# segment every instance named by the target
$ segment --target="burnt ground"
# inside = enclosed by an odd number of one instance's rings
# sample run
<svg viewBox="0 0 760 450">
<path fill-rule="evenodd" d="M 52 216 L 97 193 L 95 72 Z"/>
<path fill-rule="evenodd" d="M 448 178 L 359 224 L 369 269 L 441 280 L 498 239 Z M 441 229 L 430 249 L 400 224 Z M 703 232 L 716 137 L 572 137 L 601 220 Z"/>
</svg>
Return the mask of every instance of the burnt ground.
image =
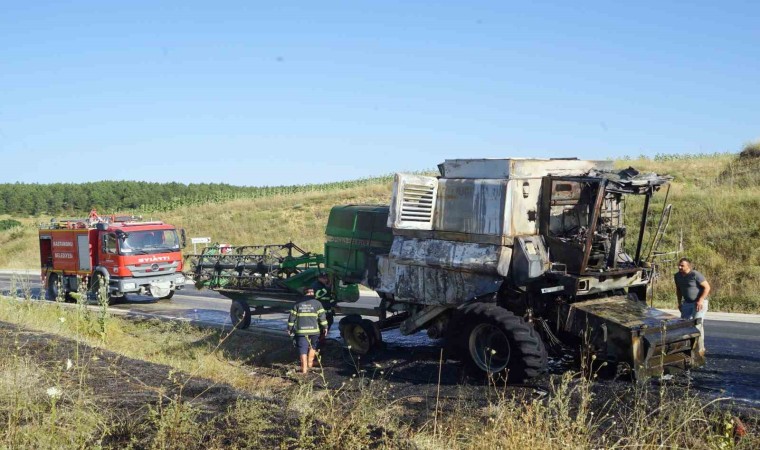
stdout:
<svg viewBox="0 0 760 450">
<path fill-rule="evenodd" d="M 361 358 L 346 351 L 338 340 L 328 339 L 322 351 L 321 368 L 305 377 L 295 373 L 297 354 L 287 337 L 257 335 L 249 332 L 234 332 L 220 348 L 226 357 L 250 368 L 250 376 L 278 379 L 284 393 L 290 386 L 311 382 L 316 389 L 334 389 L 350 397 L 353 393 L 371 388 L 372 394 L 383 398 L 383 402 L 402 406 L 402 421 L 415 428 L 429 424 L 436 410 L 451 413 L 460 411 L 464 400 L 470 408 L 477 409 L 504 398 L 523 400 L 550 398 L 560 373 L 573 368 L 566 363 L 555 364 L 553 372 L 524 385 L 504 385 L 479 378 L 460 363 L 441 359 L 440 349 L 434 346 L 400 347 L 388 345 L 371 358 Z M 61 383 L 77 387 L 80 374 L 85 373 L 84 385 L 99 411 L 108 411 L 111 417 L 126 428 L 144 420 L 152 409 L 179 399 L 192 405 L 201 413 L 201 420 L 210 420 L 223 415 L 241 398 L 268 403 L 267 411 L 281 427 L 274 435 L 279 436 L 272 443 L 297 434 L 298 420 L 277 397 L 262 399 L 227 385 L 181 373 L 170 367 L 130 358 L 105 350 L 84 345 L 73 340 L 0 322 L 0 346 L 16 349 L 16 353 L 30 358 L 53 373 L 63 372 Z M 635 391 L 642 388 L 629 380 L 605 379 L 593 384 L 593 410 L 600 414 L 617 415 L 620 409 L 631 407 Z M 754 431 L 758 429 L 758 411 L 752 406 L 722 402 L 713 404 L 712 408 L 721 408 L 740 418 Z M 676 399 L 691 390 L 688 377 L 677 376 L 668 382 L 668 395 Z M 88 370 L 67 372 L 60 369 L 67 359 L 81 361 Z M 116 446 L 130 437 L 116 434 L 106 440 L 105 444 Z M 650 396 L 656 401 L 658 382 L 649 382 Z M 187 345 L 204 345 L 203 341 Z M 264 347 L 252 344 L 266 342 Z"/>
<path fill-rule="evenodd" d="M 89 346 L 67 338 L 34 330 L 25 329 L 15 325 L 0 321 L 0 348 L 16 349 L 10 352 L 21 357 L 28 357 L 45 370 L 45 375 L 50 378 L 52 385 L 60 385 L 66 393 L 62 401 L 74 401 L 80 388 L 109 423 L 109 432 L 103 443 L 108 447 L 120 447 L 127 442 L 138 449 L 148 445 L 147 441 L 140 443 L 140 438 L 149 438 L 155 431 L 155 424 L 148 423 L 151 413 L 178 401 L 191 406 L 198 414 L 197 421 L 209 422 L 223 415 L 240 400 L 268 403 L 275 408 L 268 408 L 275 417 L 273 422 L 282 424 L 282 429 L 277 431 L 277 435 L 283 437 L 291 435 L 287 429 L 295 426 L 295 419 L 287 415 L 285 410 L 276 400 L 255 398 L 250 394 L 227 385 L 182 373 L 168 366 L 126 357 L 113 352 Z M 64 370 L 67 359 L 77 362 L 74 370 Z"/>
</svg>

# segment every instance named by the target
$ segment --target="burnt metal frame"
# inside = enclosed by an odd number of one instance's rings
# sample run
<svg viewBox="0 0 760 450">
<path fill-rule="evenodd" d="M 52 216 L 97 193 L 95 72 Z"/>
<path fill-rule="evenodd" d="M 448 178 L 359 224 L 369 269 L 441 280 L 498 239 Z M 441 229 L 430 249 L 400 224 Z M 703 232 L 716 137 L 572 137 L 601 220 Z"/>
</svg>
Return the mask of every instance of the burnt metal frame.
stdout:
<svg viewBox="0 0 760 450">
<path fill-rule="evenodd" d="M 603 273 L 586 271 L 592 247 L 593 237 L 596 231 L 598 219 L 609 181 L 604 178 L 582 177 L 546 176 L 544 180 L 541 193 L 540 208 L 541 213 L 539 229 L 540 235 L 549 236 L 549 218 L 551 207 L 552 185 L 555 180 L 585 183 L 596 186 L 597 192 L 592 213 L 589 224 L 588 233 L 584 247 L 584 255 L 578 272 L 580 276 L 603 276 L 627 274 L 634 273 L 640 270 L 640 259 L 646 220 L 653 191 L 652 186 L 648 187 L 645 193 L 645 203 L 642 213 L 634 263 L 638 267 L 607 271 Z"/>
</svg>

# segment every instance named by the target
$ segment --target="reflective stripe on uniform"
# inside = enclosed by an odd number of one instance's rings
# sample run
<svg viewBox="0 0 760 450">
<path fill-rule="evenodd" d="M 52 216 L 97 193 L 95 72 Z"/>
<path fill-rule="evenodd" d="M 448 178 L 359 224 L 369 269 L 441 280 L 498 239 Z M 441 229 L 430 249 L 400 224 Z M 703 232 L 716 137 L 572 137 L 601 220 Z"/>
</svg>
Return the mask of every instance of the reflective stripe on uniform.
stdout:
<svg viewBox="0 0 760 450">
<path fill-rule="evenodd" d="M 301 335 L 306 334 L 319 334 L 319 332 L 320 332 L 318 328 L 303 328 L 305 329 L 300 329 L 295 331 L 295 334 Z"/>
</svg>

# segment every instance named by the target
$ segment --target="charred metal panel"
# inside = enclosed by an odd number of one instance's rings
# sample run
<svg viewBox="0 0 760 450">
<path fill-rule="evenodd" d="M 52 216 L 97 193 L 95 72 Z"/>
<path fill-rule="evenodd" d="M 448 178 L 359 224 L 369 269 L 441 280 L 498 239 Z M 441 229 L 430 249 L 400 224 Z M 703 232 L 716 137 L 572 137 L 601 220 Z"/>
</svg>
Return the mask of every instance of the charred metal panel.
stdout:
<svg viewBox="0 0 760 450">
<path fill-rule="evenodd" d="M 460 159 L 446 160 L 440 165 L 441 175 L 447 178 L 482 178 L 503 179 L 527 177 L 542 177 L 550 174 L 557 175 L 584 175 L 593 169 L 600 170 L 613 170 L 612 161 L 586 161 L 574 159 L 533 159 L 511 158 L 487 158 L 485 159 Z"/>
<path fill-rule="evenodd" d="M 501 250 L 505 248 L 496 245 L 456 242 L 443 240 L 407 238 L 402 236 L 395 236 L 390 252 L 390 259 L 398 264 L 422 266 L 495 275 L 498 275 L 497 267 L 499 263 Z M 511 254 L 511 248 L 506 250 Z"/>
<path fill-rule="evenodd" d="M 478 180 L 466 179 L 440 179 L 435 216 L 432 229 L 440 231 L 452 231 L 484 235 L 499 235 L 504 234 L 505 214 L 509 215 L 509 210 L 504 210 L 508 192 L 508 180 L 482 179 Z"/>
<path fill-rule="evenodd" d="M 485 275 L 460 271 L 409 265 L 394 264 L 394 278 L 392 283 L 383 283 L 394 296 L 395 300 L 401 302 L 408 301 L 416 304 L 431 305 L 458 305 L 475 297 L 496 292 L 501 284 L 502 278 L 497 275 Z"/>
<path fill-rule="evenodd" d="M 512 277 L 517 285 L 523 285 L 532 279 L 538 278 L 548 270 L 550 266 L 547 250 L 540 236 L 520 236 L 515 239 Z"/>
<path fill-rule="evenodd" d="M 408 238 L 429 239 L 435 239 L 459 242 L 485 244 L 498 245 L 503 246 L 508 245 L 512 245 L 513 239 L 500 235 L 483 235 L 468 233 L 463 233 L 447 231 L 427 230 L 409 230 L 393 229 L 393 236 L 403 236 Z"/>
<path fill-rule="evenodd" d="M 591 276 L 587 277 L 581 277 L 579 280 L 579 286 L 577 295 L 582 296 L 591 295 L 623 289 L 646 285 L 648 281 L 644 277 L 645 272 L 641 269 L 627 274 L 619 274 L 607 276 L 595 277 Z"/>
<path fill-rule="evenodd" d="M 497 269 L 497 273 L 503 277 L 507 277 L 511 269 L 511 265 L 513 250 L 513 248 L 511 247 L 502 246 L 500 250 L 500 255 L 498 264 Z"/>
<path fill-rule="evenodd" d="M 389 259 L 387 255 L 381 255 L 377 257 L 377 274 L 379 281 L 378 285 L 374 289 L 378 292 L 389 294 L 395 293 L 395 268 L 396 264 Z"/>
<path fill-rule="evenodd" d="M 505 235 L 511 236 L 526 235 L 533 235 L 538 233 L 538 209 L 539 199 L 541 192 L 541 178 L 510 180 L 509 194 L 508 198 L 507 207 L 508 226 L 505 229 Z"/>
</svg>

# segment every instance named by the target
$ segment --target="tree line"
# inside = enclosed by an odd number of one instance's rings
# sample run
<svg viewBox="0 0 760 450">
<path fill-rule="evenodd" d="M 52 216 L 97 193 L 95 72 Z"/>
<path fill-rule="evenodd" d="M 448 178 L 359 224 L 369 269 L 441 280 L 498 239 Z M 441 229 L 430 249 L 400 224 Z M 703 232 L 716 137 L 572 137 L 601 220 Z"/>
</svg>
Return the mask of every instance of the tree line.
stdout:
<svg viewBox="0 0 760 450">
<path fill-rule="evenodd" d="M 391 180 L 391 175 L 350 181 L 316 184 L 254 187 L 236 186 L 220 183 L 200 183 L 196 184 L 143 182 L 139 181 L 105 181 L 82 183 L 29 184 L 25 183 L 10 183 L 0 184 L 0 214 L 19 215 L 64 214 L 85 213 L 94 208 L 103 214 L 126 211 L 138 211 L 143 212 L 164 211 L 182 206 L 227 201 L 242 198 L 251 198 L 316 191 L 326 191 L 345 188 Z"/>
</svg>

